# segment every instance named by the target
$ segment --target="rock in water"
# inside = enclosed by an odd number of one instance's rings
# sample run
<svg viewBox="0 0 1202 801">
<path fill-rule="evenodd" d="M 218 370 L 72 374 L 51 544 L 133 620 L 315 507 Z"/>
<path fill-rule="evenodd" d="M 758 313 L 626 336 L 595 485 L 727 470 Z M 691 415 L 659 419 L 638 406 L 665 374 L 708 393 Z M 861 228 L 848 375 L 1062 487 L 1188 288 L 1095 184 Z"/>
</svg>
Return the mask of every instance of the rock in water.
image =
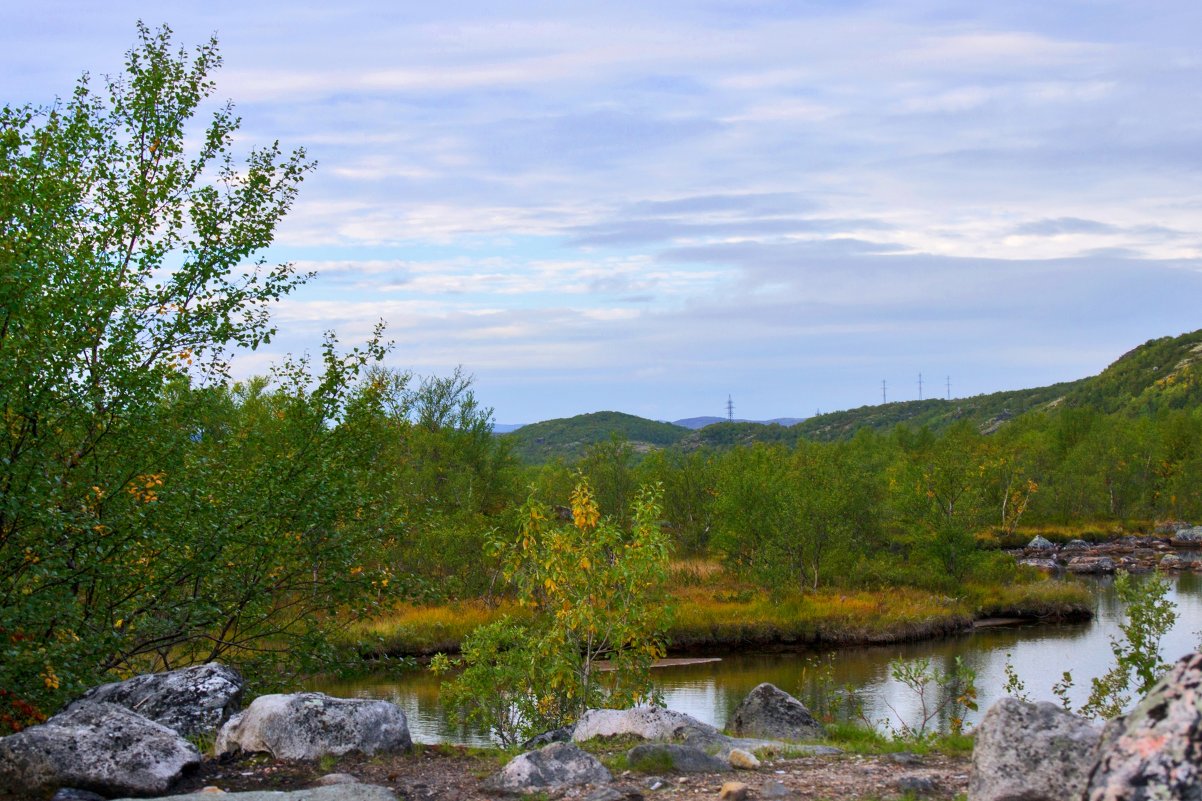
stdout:
<svg viewBox="0 0 1202 801">
<path fill-rule="evenodd" d="M 0 739 L 0 786 L 19 795 L 42 798 L 61 786 L 90 790 L 106 795 L 150 795 L 166 791 L 186 769 L 201 763 L 201 755 L 195 747 L 172 729 L 149 720 L 121 705 L 88 701 L 78 703 L 41 724 Z"/>
<path fill-rule="evenodd" d="M 485 788 L 496 792 L 520 794 L 542 791 L 554 791 L 571 786 L 609 783 L 612 778 L 611 774 L 596 758 L 572 744 L 557 742 L 536 751 L 527 752 L 514 758 L 498 773 L 485 783 Z"/>
<path fill-rule="evenodd" d="M 732 727 L 736 734 L 750 736 L 799 740 L 822 738 L 826 733 L 821 724 L 800 701 L 769 683 L 762 683 L 753 689 L 740 704 L 734 713 Z"/>
<path fill-rule="evenodd" d="M 1104 731 L 1098 750 L 1098 759 L 1089 778 L 1084 798 L 1088 801 L 1162 801 L 1202 799 L 1202 654 L 1194 653 L 1178 661 L 1169 672 L 1132 711 L 1109 722 Z"/>
<path fill-rule="evenodd" d="M 214 734 L 229 717 L 239 711 L 245 684 L 240 674 L 232 668 L 218 663 L 209 663 L 167 672 L 139 675 L 125 681 L 102 685 L 88 691 L 66 709 L 70 709 L 76 704 L 89 701 L 115 703 L 126 707 L 151 720 L 173 729 L 183 736 Z"/>
<path fill-rule="evenodd" d="M 316 759 L 324 755 L 340 755 L 352 752 L 370 754 L 408 750 L 412 744 L 405 713 L 393 703 L 378 700 L 333 698 L 320 693 L 298 693 L 294 694 L 260 696 L 243 712 L 228 721 L 222 728 L 217 738 L 215 750 L 218 755 L 232 751 L 267 752 L 280 759 Z"/>
<path fill-rule="evenodd" d="M 1099 727 L 1084 718 L 1072 714 L 1051 703 L 1029 703 L 1005 697 L 990 708 L 977 728 L 973 753 L 969 793 L 969 801 L 1062 801 L 1080 798 L 1087 781 L 1101 731 Z"/>
<path fill-rule="evenodd" d="M 1055 544 L 1041 535 L 1037 535 L 1027 544 L 1026 548 L 1031 549 L 1046 550 L 1055 548 Z"/>
</svg>

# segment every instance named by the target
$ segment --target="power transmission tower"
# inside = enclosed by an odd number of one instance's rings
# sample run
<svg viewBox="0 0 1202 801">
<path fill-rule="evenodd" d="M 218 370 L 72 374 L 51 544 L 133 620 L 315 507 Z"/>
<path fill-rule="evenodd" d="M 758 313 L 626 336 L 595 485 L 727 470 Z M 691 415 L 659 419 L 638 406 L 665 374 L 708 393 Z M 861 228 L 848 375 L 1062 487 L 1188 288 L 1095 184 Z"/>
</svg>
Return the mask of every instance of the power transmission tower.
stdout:
<svg viewBox="0 0 1202 801">
<path fill-rule="evenodd" d="M 728 395 L 728 400 L 726 405 L 728 414 L 728 421 L 733 423 L 733 410 L 734 408 L 733 401 L 730 395 Z"/>
<path fill-rule="evenodd" d="M 950 400 L 950 376 L 947 376 L 946 385 L 947 399 Z"/>
<path fill-rule="evenodd" d="M 886 380 L 883 379 L 881 383 L 882 393 L 882 405 L 886 404 L 887 402 L 886 384 Z"/>
<path fill-rule="evenodd" d="M 921 401 L 923 398 L 923 379 L 921 371 L 918 375 L 918 399 Z"/>
</svg>

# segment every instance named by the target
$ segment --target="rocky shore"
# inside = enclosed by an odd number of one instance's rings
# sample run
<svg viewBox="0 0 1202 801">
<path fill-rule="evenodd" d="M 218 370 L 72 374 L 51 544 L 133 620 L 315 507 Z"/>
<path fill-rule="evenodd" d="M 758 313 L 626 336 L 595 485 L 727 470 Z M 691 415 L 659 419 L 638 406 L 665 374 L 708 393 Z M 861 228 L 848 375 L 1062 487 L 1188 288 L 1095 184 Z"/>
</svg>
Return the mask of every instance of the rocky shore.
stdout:
<svg viewBox="0 0 1202 801">
<path fill-rule="evenodd" d="M 1011 551 L 1020 564 L 1051 572 L 1078 574 L 1112 574 L 1119 570 L 1131 573 L 1190 571 L 1202 571 L 1202 526 L 1191 526 L 1186 523 L 1166 523 L 1159 526 L 1152 536 L 1128 536 L 1108 542 L 1094 543 L 1076 539 L 1064 544 L 1057 544 L 1041 536 L 1034 537 L 1024 548 Z"/>
<path fill-rule="evenodd" d="M 954 798 L 966 791 L 970 801 L 1135 801 L 1197 798 L 1202 758 L 1195 732 L 1202 728 L 1202 653 L 1183 658 L 1131 712 L 1102 726 L 1050 705 L 1002 699 L 982 719 L 971 759 L 903 753 L 873 756 L 848 755 L 812 740 L 823 736 L 822 726 L 798 700 L 767 683 L 754 689 L 735 712 L 730 732 L 722 732 L 682 713 L 655 707 L 588 711 L 574 726 L 548 734 L 519 755 L 412 746 L 404 712 L 386 701 L 333 698 L 315 693 L 261 696 L 241 711 L 243 687 L 237 673 L 221 665 L 206 665 L 97 688 L 43 724 L 0 739 L 0 797 L 88 801 L 133 797 L 202 801 L 218 797 L 249 801 L 419 801 L 532 797 L 593 801 L 640 801 L 647 798 L 785 799 Z M 216 736 L 212 754 L 202 755 L 182 731 L 197 739 Z"/>
</svg>

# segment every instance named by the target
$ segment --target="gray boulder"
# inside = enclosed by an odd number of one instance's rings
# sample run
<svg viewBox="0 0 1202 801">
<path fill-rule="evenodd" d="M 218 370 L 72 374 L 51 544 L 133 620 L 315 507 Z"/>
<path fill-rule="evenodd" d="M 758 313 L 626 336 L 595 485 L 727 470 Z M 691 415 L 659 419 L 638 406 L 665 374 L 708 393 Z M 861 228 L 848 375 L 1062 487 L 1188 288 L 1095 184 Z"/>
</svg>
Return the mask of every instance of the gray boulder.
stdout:
<svg viewBox="0 0 1202 801">
<path fill-rule="evenodd" d="M 1089 777 L 1084 797 L 1086 801 L 1166 801 L 1202 798 L 1202 681 L 1202 654 L 1194 653 L 1178 661 L 1166 675 L 1132 711 L 1109 722 L 1104 730 L 1098 750 L 1098 758 Z"/>
<path fill-rule="evenodd" d="M 201 762 L 201 756 L 197 749 L 174 730 L 149 720 L 122 706 L 110 703 L 80 702 L 43 723 L 0 739 L 0 786 L 22 796 L 45 797 L 61 786 L 89 790 L 108 796 L 124 794 L 145 795 L 165 792 L 185 771 Z"/>
<path fill-rule="evenodd" d="M 649 743 L 632 747 L 627 754 L 627 761 L 632 768 L 646 772 L 713 773 L 729 771 L 731 767 L 727 761 L 712 755 L 697 747 L 668 743 Z"/>
<path fill-rule="evenodd" d="M 722 736 L 718 730 L 684 713 L 657 707 L 636 707 L 622 710 L 608 709 L 594 709 L 586 711 L 577 723 L 572 735 L 573 742 L 582 742 L 598 737 L 633 735 L 644 739 L 664 741 L 694 739 L 707 740 Z"/>
<path fill-rule="evenodd" d="M 167 672 L 139 675 L 125 681 L 107 684 L 89 690 L 66 709 L 83 702 L 105 702 L 118 704 L 176 731 L 186 737 L 199 734 L 214 734 L 229 717 L 240 709 L 245 682 L 236 670 L 217 662 Z"/>
<path fill-rule="evenodd" d="M 1062 801 L 1079 798 L 1086 784 L 1101 731 L 1099 727 L 1048 702 L 1029 703 L 1005 697 L 990 708 L 976 729 L 968 796 L 971 801 Z"/>
<path fill-rule="evenodd" d="M 1089 550 L 1091 546 L 1089 542 L 1081 539 L 1071 539 L 1063 548 L 1064 551 L 1084 551 Z"/>
<path fill-rule="evenodd" d="M 1196 546 L 1202 543 L 1202 526 L 1196 526 L 1179 530 L 1172 535 L 1171 540 L 1174 544 L 1189 546 Z"/>
<path fill-rule="evenodd" d="M 1041 535 L 1037 535 L 1027 544 L 1026 548 L 1030 549 L 1047 550 L 1056 548 L 1055 544 Z"/>
<path fill-rule="evenodd" d="M 324 755 L 341 755 L 354 751 L 367 755 L 408 750 L 412 744 L 405 713 L 393 703 L 379 700 L 334 698 L 320 693 L 298 693 L 283 695 L 265 695 L 254 700 L 246 710 L 229 720 L 219 732 L 215 746 L 217 755 L 235 751 L 266 752 L 280 759 L 317 759 Z"/>
<path fill-rule="evenodd" d="M 522 754 L 514 758 L 499 773 L 484 782 L 484 789 L 500 793 L 521 794 L 545 791 L 556 791 L 567 787 L 596 784 L 607 784 L 612 778 L 610 772 L 594 757 L 571 743 L 556 742 L 541 749 Z"/>
<path fill-rule="evenodd" d="M 732 719 L 731 728 L 738 735 L 794 740 L 817 739 L 826 735 L 822 725 L 799 700 L 769 683 L 762 683 L 753 689 L 736 709 Z"/>
<path fill-rule="evenodd" d="M 1040 570 L 1050 572 L 1055 572 L 1059 570 L 1060 566 L 1055 559 L 1047 558 L 1027 558 L 1019 561 L 1018 565 L 1030 567 Z"/>
</svg>

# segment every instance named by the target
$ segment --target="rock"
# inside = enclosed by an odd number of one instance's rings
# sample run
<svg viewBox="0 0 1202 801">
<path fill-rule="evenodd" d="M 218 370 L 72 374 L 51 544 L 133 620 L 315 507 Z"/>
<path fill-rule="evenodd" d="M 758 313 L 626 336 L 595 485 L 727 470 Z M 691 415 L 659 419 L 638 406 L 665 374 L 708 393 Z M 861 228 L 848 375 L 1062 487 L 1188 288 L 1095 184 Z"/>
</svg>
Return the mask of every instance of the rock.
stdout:
<svg viewBox="0 0 1202 801">
<path fill-rule="evenodd" d="M 1202 726 L 1202 654 L 1194 653 L 1179 660 L 1132 711 L 1109 722 L 1104 730 L 1098 750 L 1098 758 L 1088 779 L 1084 801 L 1125 801 L 1197 799 L 1202 795 L 1202 739 L 1197 735 Z"/>
<path fill-rule="evenodd" d="M 769 683 L 762 683 L 753 689 L 735 710 L 732 721 L 732 729 L 736 734 L 763 737 L 798 740 L 820 738 L 826 734 L 824 728 L 800 701 Z"/>
<path fill-rule="evenodd" d="M 749 786 L 741 782 L 727 782 L 722 785 L 718 796 L 721 801 L 744 801 L 748 798 L 749 792 Z"/>
<path fill-rule="evenodd" d="M 381 786 L 361 784 L 353 784 L 313 788 L 291 791 L 270 790 L 227 793 L 217 793 L 225 797 L 219 801 L 397 801 L 397 796 L 392 790 Z M 113 801 L 217 801 L 216 794 L 202 792 L 162 797 L 154 799 L 116 799 Z"/>
<path fill-rule="evenodd" d="M 587 710 L 577 723 L 572 735 L 572 741 L 583 742 L 597 737 L 631 735 L 650 740 L 684 740 L 691 736 L 703 739 L 722 736 L 716 729 L 684 713 L 657 707 L 636 707 L 624 710 L 604 709 Z"/>
<path fill-rule="evenodd" d="M 1089 550 L 1091 546 L 1089 542 L 1081 539 L 1073 539 L 1063 546 L 1063 551 L 1080 551 Z"/>
<path fill-rule="evenodd" d="M 633 769 L 645 772 L 671 771 L 684 773 L 713 772 L 724 772 L 729 770 L 731 766 L 727 762 L 700 749 L 690 746 L 666 743 L 649 743 L 633 747 L 627 753 L 627 761 Z"/>
<path fill-rule="evenodd" d="M 784 799 L 793 798 L 795 794 L 785 785 L 782 782 L 773 780 L 766 783 L 760 788 L 760 794 L 763 798 L 770 799 Z"/>
<path fill-rule="evenodd" d="M 571 743 L 553 743 L 543 748 L 514 757 L 499 773 L 484 782 L 485 789 L 505 793 L 520 794 L 543 791 L 555 791 L 566 787 L 593 784 L 605 784 L 611 781 L 612 775 L 596 758 Z"/>
<path fill-rule="evenodd" d="M 927 776 L 917 775 L 907 775 L 899 778 L 896 784 L 898 791 L 904 794 L 915 796 L 927 796 L 934 795 L 939 791 L 936 782 L 931 778 Z"/>
<path fill-rule="evenodd" d="M 968 796 L 971 801 L 1061 801 L 1079 798 L 1086 783 L 1101 730 L 1089 721 L 1067 712 L 1052 703 L 1043 702 L 1034 704 L 1005 697 L 991 707 L 977 727 Z"/>
<path fill-rule="evenodd" d="M 1051 541 L 1040 535 L 1036 535 L 1025 547 L 1029 549 L 1046 550 L 1054 549 L 1056 546 Z"/>
<path fill-rule="evenodd" d="M 1202 543 L 1202 526 L 1195 526 L 1177 531 L 1171 538 L 1171 542 L 1176 545 L 1195 547 Z"/>
<path fill-rule="evenodd" d="M 1059 570 L 1060 566 L 1054 559 L 1048 558 L 1027 558 L 1019 561 L 1018 565 L 1031 567 L 1040 570 L 1051 572 L 1055 572 Z"/>
<path fill-rule="evenodd" d="M 1079 556 L 1070 559 L 1067 565 L 1067 571 L 1074 573 L 1090 574 L 1111 573 L 1115 572 L 1116 568 L 1114 561 L 1110 557 L 1102 556 Z"/>
<path fill-rule="evenodd" d="M 1188 522 L 1180 521 L 1163 521 L 1156 524 L 1154 528 L 1154 533 L 1159 534 L 1174 534 L 1180 530 L 1192 528 Z"/>
<path fill-rule="evenodd" d="M 755 755 L 748 751 L 740 748 L 733 748 L 727 756 L 728 761 L 731 767 L 742 770 L 757 770 L 760 766 L 760 761 Z"/>
<path fill-rule="evenodd" d="M 408 750 L 412 744 L 404 712 L 394 704 L 380 700 L 335 698 L 319 693 L 259 696 L 245 711 L 230 719 L 221 729 L 216 740 L 215 751 L 218 755 L 235 751 L 266 752 L 280 759 L 316 759 L 324 755 L 340 755 L 355 751 L 367 755 Z"/>
<path fill-rule="evenodd" d="M 65 708 L 70 710 L 77 704 L 87 702 L 105 702 L 118 704 L 174 730 L 184 737 L 214 734 L 228 718 L 239 710 L 246 683 L 235 669 L 218 663 L 209 663 L 167 672 L 139 675 L 124 681 L 107 684 L 91 689 Z"/>
<path fill-rule="evenodd" d="M 555 729 L 536 735 L 522 744 L 523 750 L 534 750 L 555 742 L 570 742 L 572 739 L 572 735 L 574 728 L 573 724 Z"/>
<path fill-rule="evenodd" d="M 319 777 L 314 783 L 320 786 L 327 786 L 358 783 L 359 779 L 350 774 L 344 773 L 330 773 Z"/>
<path fill-rule="evenodd" d="M 1166 554 L 1159 560 L 1158 567 L 1162 570 L 1177 570 L 1182 568 L 1182 562 L 1181 558 L 1174 554 Z"/>
<path fill-rule="evenodd" d="M 201 763 L 201 755 L 195 747 L 172 729 L 149 720 L 121 705 L 88 701 L 77 703 L 44 723 L 0 739 L 0 786 L 24 796 L 47 796 L 57 788 L 66 787 L 90 790 L 109 796 L 122 794 L 149 795 L 163 792 L 189 768 Z"/>
</svg>

